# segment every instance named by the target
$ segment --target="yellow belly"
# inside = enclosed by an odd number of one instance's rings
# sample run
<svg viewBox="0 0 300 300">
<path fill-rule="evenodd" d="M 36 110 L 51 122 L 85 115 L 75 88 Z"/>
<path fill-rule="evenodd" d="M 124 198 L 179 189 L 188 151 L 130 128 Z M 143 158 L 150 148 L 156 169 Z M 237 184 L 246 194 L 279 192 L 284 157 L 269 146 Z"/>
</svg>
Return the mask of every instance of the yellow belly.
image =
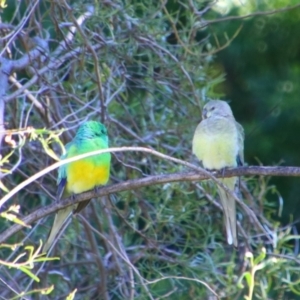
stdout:
<svg viewBox="0 0 300 300">
<path fill-rule="evenodd" d="M 193 152 L 202 162 L 204 167 L 208 169 L 221 169 L 225 167 L 233 167 L 237 166 L 236 158 L 238 154 L 238 147 L 237 134 L 235 128 L 228 128 L 228 132 L 221 128 L 217 128 L 217 130 L 213 130 L 208 126 L 204 126 L 200 123 L 195 133 L 193 141 Z"/>
<path fill-rule="evenodd" d="M 90 161 L 80 160 L 69 164 L 66 169 L 67 181 L 66 188 L 67 192 L 76 194 L 84 192 L 92 189 L 97 186 L 106 184 L 109 178 L 109 165 L 100 165 L 96 166 Z"/>
<path fill-rule="evenodd" d="M 235 141 L 231 138 L 216 137 L 215 139 L 208 138 L 204 144 L 202 148 L 203 151 L 202 156 L 202 161 L 205 168 L 210 169 L 221 169 L 225 167 L 234 167 L 237 165 L 236 158 L 238 150 Z"/>
</svg>

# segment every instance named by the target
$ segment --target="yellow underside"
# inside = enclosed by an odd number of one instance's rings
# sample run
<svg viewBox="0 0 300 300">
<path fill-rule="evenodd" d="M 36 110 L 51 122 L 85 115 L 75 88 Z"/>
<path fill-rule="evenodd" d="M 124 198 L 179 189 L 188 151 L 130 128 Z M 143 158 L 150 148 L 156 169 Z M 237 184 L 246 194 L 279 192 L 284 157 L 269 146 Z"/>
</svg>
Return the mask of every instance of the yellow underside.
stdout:
<svg viewBox="0 0 300 300">
<path fill-rule="evenodd" d="M 238 146 L 237 142 L 234 137 L 234 136 L 226 134 L 222 134 L 222 132 L 218 134 L 210 135 L 202 132 L 200 135 L 196 133 L 193 142 L 193 151 L 196 156 L 202 161 L 204 167 L 208 169 L 221 169 L 225 167 L 235 167 L 237 164 L 236 159 L 238 152 Z"/>
<path fill-rule="evenodd" d="M 105 165 L 95 166 L 93 162 L 81 160 L 68 164 L 66 171 L 67 179 L 67 183 L 66 188 L 67 192 L 76 194 L 84 192 L 92 189 L 97 186 L 106 184 L 109 178 L 109 165 Z"/>
</svg>

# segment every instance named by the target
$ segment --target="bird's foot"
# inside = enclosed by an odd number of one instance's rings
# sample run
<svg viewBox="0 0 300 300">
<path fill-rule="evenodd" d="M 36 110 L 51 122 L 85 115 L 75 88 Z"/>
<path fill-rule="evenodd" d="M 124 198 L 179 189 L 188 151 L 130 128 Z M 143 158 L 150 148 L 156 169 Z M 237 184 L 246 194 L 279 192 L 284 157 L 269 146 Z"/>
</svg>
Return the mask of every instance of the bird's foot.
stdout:
<svg viewBox="0 0 300 300">
<path fill-rule="evenodd" d="M 94 188 L 94 192 L 97 194 L 99 194 L 101 189 L 101 186 L 95 186 Z"/>
<path fill-rule="evenodd" d="M 76 198 L 76 194 L 72 193 L 70 197 L 72 198 L 72 200 L 73 202 Z"/>
<path fill-rule="evenodd" d="M 215 169 L 210 169 L 206 168 L 207 171 L 212 173 L 213 172 L 217 172 L 219 170 Z"/>
<path fill-rule="evenodd" d="M 221 171 L 222 177 L 226 177 L 225 176 L 226 167 L 222 168 Z"/>
</svg>

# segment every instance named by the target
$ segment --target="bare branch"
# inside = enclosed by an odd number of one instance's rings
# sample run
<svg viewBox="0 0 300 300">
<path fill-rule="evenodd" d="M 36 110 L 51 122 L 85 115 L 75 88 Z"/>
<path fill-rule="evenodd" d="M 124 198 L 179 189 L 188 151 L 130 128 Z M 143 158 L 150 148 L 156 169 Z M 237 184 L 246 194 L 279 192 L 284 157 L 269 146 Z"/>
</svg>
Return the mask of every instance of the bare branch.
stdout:
<svg viewBox="0 0 300 300">
<path fill-rule="evenodd" d="M 260 11 L 248 14 L 249 15 L 239 16 L 231 16 L 217 19 L 213 20 L 208 20 L 205 22 L 205 26 L 216 23 L 227 21 L 236 20 L 240 20 L 252 17 L 270 15 L 285 12 L 287 11 L 296 9 L 300 7 L 300 6 L 299 2 L 298 4 L 291 6 L 284 7 L 279 9 L 276 9 L 268 11 Z"/>
<path fill-rule="evenodd" d="M 93 198 L 105 196 L 114 193 L 131 190 L 153 185 L 173 182 L 192 181 L 198 181 L 210 179 L 210 176 L 202 173 L 190 172 L 185 173 L 176 173 L 165 175 L 156 175 L 134 180 L 130 180 L 113 185 L 106 186 L 97 191 L 90 191 L 78 194 L 74 197 L 69 197 L 61 201 L 48 206 L 40 208 L 22 219 L 22 221 L 29 225 L 38 220 L 61 209 Z M 263 167 L 242 167 L 226 170 L 226 172 L 214 172 L 214 176 L 218 178 L 227 177 L 251 175 L 278 176 L 300 176 L 300 167 Z M 22 226 L 18 225 L 13 225 L 1 234 L 0 235 L 0 243 L 2 243 L 13 234 L 22 229 Z"/>
<path fill-rule="evenodd" d="M 104 153 L 124 152 L 129 151 L 143 152 L 148 153 L 167 160 L 177 163 L 194 170 L 200 172 L 203 177 L 198 179 L 200 180 L 211 179 L 226 190 L 230 192 L 222 183 L 217 180 L 217 177 L 228 177 L 250 175 L 290 176 L 294 176 L 296 177 L 300 175 L 300 167 L 242 167 L 233 169 L 223 170 L 215 175 L 212 173 L 204 169 L 182 160 L 166 155 L 154 150 L 142 147 L 119 147 L 117 148 L 112 148 L 101 150 L 94 151 L 69 158 L 56 163 L 48 167 L 36 174 L 26 180 L 17 186 L 7 194 L 0 200 L 0 208 L 14 195 L 19 191 L 25 187 L 39 178 L 53 170 L 54 170 L 63 165 L 72 162 L 88 157 Z M 235 173 L 234 170 L 244 170 Z"/>
</svg>

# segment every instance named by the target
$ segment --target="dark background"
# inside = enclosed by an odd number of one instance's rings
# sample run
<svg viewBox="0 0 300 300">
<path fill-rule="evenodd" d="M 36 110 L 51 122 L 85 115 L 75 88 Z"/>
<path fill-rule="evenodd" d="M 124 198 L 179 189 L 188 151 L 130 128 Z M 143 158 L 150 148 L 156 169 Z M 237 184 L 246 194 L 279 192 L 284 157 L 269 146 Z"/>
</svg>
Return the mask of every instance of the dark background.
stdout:
<svg viewBox="0 0 300 300">
<path fill-rule="evenodd" d="M 226 32 L 230 38 L 242 24 L 242 30 L 227 48 L 217 54 L 215 63 L 218 68 L 226 74 L 226 80 L 217 88 L 223 94 L 225 99 L 231 101 L 231 105 L 237 120 L 245 127 L 245 160 L 250 166 L 259 164 L 271 166 L 275 165 L 300 166 L 300 139 L 299 135 L 300 129 L 300 95 L 299 90 L 300 68 L 300 40 L 299 36 L 300 28 L 300 8 L 285 12 L 268 16 L 252 17 L 243 21 L 229 21 L 211 26 L 211 32 L 220 34 Z M 300 178 L 284 177 L 273 177 L 270 182 L 276 185 L 278 193 L 270 193 L 270 198 L 278 204 L 278 198 L 282 196 L 284 203 L 282 220 L 285 224 L 291 221 L 291 214 L 297 220 L 300 215 L 299 207 L 300 203 Z M 231 13 L 237 15 L 237 11 Z"/>
<path fill-rule="evenodd" d="M 54 163 L 48 149 L 60 156 L 62 150 L 58 140 L 65 144 L 70 141 L 79 125 L 89 120 L 102 121 L 107 127 L 111 147 L 140 146 L 154 149 L 176 158 L 200 165 L 192 152 L 192 138 L 204 104 L 209 99 L 223 99 L 229 101 L 235 116 L 245 129 L 245 160 L 250 165 L 299 165 L 299 94 L 298 90 L 300 13 L 299 7 L 283 12 L 284 8 L 296 1 L 239 0 L 240 5 L 221 15 L 209 7 L 217 1 L 195 0 L 184 1 L 178 0 L 159 1 L 139 0 L 105 1 L 51 1 L 25 1 L 9 0 L 1 15 L 0 48 L 6 46 L 5 57 L 15 62 L 39 46 L 36 36 L 48 45 L 37 59 L 31 59 L 14 75 L 21 84 L 31 83 L 28 89 L 36 99 L 35 103 L 11 82 L 4 92 L 8 97 L 17 90 L 21 93 L 5 101 L 5 119 L 0 124 L 5 123 L 7 138 L 4 154 L 12 154 L 2 167 L 9 171 L 1 183 L 9 190 Z M 39 221 L 8 237 L 0 252 L 0 294 L 3 299 L 19 297 L 22 291 L 31 291 L 53 286 L 54 290 L 47 299 L 64 299 L 77 288 L 76 299 L 105 299 L 109 300 L 128 299 L 148 299 L 149 295 L 140 283 L 145 282 L 154 299 L 212 299 L 211 287 L 223 299 L 299 299 L 299 244 L 290 225 L 283 229 L 277 221 L 288 224 L 299 217 L 299 178 L 285 177 L 244 176 L 250 193 L 242 193 L 244 204 L 255 212 L 258 222 L 238 204 L 240 248 L 234 249 L 226 244 L 222 211 L 214 182 L 178 182 L 133 189 L 92 201 L 79 218 L 74 218 L 50 254 L 61 260 L 49 261 L 40 269 L 40 258 L 34 259 L 32 254 L 23 255 L 29 249 L 37 249 L 41 240 L 45 241 L 54 217 L 41 215 Z M 110 184 L 156 175 L 187 171 L 181 165 L 140 152 L 119 152 L 113 155 Z M 19 217 L 33 213 L 39 208 L 55 203 L 57 171 L 53 171 L 28 185 L 6 203 L 6 210 L 14 203 L 20 206 Z M 15 264 L 19 262 L 39 276 L 40 282 L 30 286 L 28 275 Z M 71 38 L 70 29 L 92 6 L 95 12 L 82 23 Z M 14 226 L 12 222 L 0 216 L 1 235 Z M 269 240 L 259 223 L 278 234 L 278 238 Z M 18 146 L 14 148 L 9 142 L 10 133 Z M 9 74 L 0 71 L 0 81 L 7 78 Z M 10 246 L 21 242 L 23 246 L 12 250 Z M 29 83 L 36 73 L 40 74 L 37 81 Z M 92 55 L 88 45 L 95 47 L 96 55 Z M 34 130 L 32 134 L 23 134 L 28 127 Z M 264 13 L 283 8 L 270 16 Z M 143 280 L 160 279 L 151 284 Z M 136 269 L 126 262 L 127 256 Z M 252 13 L 260 16 L 242 17 Z M 3 261 L 15 262 L 6 266 Z M 136 284 L 132 288 L 132 275 Z"/>
</svg>

